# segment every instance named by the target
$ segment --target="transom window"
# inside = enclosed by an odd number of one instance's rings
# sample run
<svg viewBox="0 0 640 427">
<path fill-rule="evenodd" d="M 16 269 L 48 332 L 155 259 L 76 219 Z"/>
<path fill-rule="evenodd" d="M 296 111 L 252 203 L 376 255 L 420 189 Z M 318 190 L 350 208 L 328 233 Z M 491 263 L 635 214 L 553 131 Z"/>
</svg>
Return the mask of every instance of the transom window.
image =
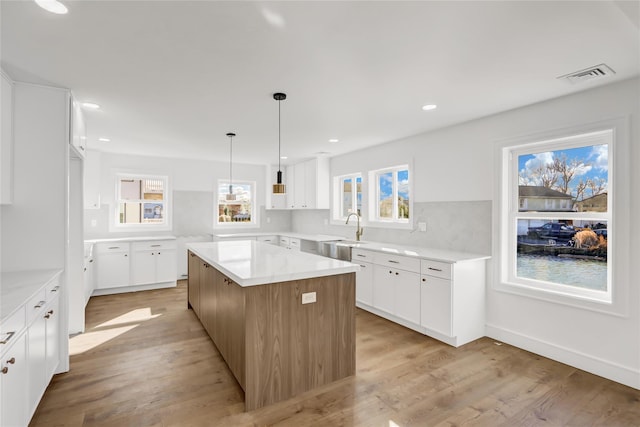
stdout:
<svg viewBox="0 0 640 427">
<path fill-rule="evenodd" d="M 502 202 L 503 212 L 502 249 L 502 281 L 509 284 L 571 296 L 611 303 L 612 211 L 613 192 L 611 152 L 613 148 L 613 130 L 605 130 L 508 147 L 503 150 L 503 184 L 505 197 Z"/>
<path fill-rule="evenodd" d="M 150 227 L 166 226 L 169 224 L 168 217 L 168 177 L 164 176 L 134 175 L 127 175 L 119 174 L 117 178 L 117 205 L 115 222 L 116 226 L 125 227 L 135 227 L 139 226 Z"/>
<path fill-rule="evenodd" d="M 255 183 L 244 181 L 234 181 L 230 187 L 228 180 L 218 180 L 217 202 L 216 209 L 217 217 L 214 222 L 217 227 L 232 226 L 254 226 L 258 223 L 255 214 Z"/>
</svg>

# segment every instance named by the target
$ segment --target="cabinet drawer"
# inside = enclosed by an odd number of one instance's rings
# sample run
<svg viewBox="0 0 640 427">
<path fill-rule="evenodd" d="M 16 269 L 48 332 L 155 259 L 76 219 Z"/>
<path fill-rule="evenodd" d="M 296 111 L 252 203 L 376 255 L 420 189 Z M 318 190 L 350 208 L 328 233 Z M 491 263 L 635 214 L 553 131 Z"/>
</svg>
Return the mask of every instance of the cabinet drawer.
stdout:
<svg viewBox="0 0 640 427">
<path fill-rule="evenodd" d="M 352 262 L 362 261 L 369 262 L 373 262 L 375 254 L 372 252 L 365 250 L 364 250 L 357 248 L 352 248 L 352 253 L 351 258 Z"/>
<path fill-rule="evenodd" d="M 259 236 L 257 237 L 257 241 L 277 245 L 278 243 L 278 236 L 272 235 L 274 236 Z"/>
<path fill-rule="evenodd" d="M 451 274 L 452 264 L 448 263 L 422 259 L 421 264 L 421 270 L 422 274 L 429 275 L 445 279 L 451 279 Z"/>
<path fill-rule="evenodd" d="M 27 303 L 26 306 L 27 325 L 31 323 L 31 322 L 37 315 L 43 311 L 46 303 L 46 289 L 41 289 L 38 293 L 31 298 Z"/>
<path fill-rule="evenodd" d="M 300 249 L 301 242 L 300 239 L 294 238 L 290 238 L 290 242 L 289 245 L 291 248 L 295 248 Z"/>
<path fill-rule="evenodd" d="M 97 254 L 116 253 L 125 253 L 129 251 L 130 247 L 129 243 L 123 242 L 116 243 L 97 243 L 95 249 Z"/>
<path fill-rule="evenodd" d="M 7 340 L 6 344 L 0 344 L 0 352 L 6 347 L 12 343 L 11 338 L 17 338 L 17 334 L 25 327 L 25 306 L 23 305 L 10 316 L 2 321 L 0 325 L 0 341 Z M 10 337 L 5 335 L 10 333 L 13 335 Z"/>
<path fill-rule="evenodd" d="M 168 240 L 166 241 L 153 241 L 133 242 L 131 245 L 131 249 L 134 251 L 155 250 L 166 249 L 177 249 L 177 244 L 175 240 Z"/>
<path fill-rule="evenodd" d="M 390 267 L 407 271 L 419 273 L 420 271 L 420 259 L 383 253 L 376 253 L 374 258 L 374 262 L 379 265 Z"/>
</svg>

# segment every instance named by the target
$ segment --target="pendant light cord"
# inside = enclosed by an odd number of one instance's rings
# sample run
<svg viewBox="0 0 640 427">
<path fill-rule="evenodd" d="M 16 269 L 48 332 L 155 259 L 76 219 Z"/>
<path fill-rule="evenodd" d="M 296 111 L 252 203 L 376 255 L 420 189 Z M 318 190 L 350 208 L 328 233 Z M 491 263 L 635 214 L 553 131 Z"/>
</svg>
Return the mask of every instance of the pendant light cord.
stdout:
<svg viewBox="0 0 640 427">
<path fill-rule="evenodd" d="M 278 150 L 279 167 L 278 169 L 280 172 L 281 168 L 281 112 L 280 110 L 281 102 L 282 101 L 278 100 L 278 125 L 279 133 L 278 131 L 279 139 L 279 152 Z"/>
</svg>

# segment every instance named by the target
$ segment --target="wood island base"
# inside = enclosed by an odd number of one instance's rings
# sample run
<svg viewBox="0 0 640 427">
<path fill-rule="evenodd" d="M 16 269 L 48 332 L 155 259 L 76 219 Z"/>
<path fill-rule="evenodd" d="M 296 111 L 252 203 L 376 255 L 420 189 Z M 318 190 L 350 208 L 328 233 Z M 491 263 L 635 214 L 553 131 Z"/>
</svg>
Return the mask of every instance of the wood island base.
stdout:
<svg viewBox="0 0 640 427">
<path fill-rule="evenodd" d="M 193 253 L 189 251 L 188 304 L 194 311 L 245 392 L 245 409 L 248 411 L 287 399 L 314 388 L 355 374 L 355 273 L 349 273 L 242 287 Z M 303 294 L 315 293 L 315 302 L 303 303 Z"/>
</svg>

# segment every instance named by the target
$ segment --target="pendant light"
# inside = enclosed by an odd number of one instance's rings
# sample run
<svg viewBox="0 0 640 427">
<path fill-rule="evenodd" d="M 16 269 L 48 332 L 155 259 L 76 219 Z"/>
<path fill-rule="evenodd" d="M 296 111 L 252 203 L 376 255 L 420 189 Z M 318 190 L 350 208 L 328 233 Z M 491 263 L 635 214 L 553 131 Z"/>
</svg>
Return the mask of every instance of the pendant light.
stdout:
<svg viewBox="0 0 640 427">
<path fill-rule="evenodd" d="M 281 131 L 280 116 L 281 118 L 280 109 L 280 101 L 285 100 L 287 95 L 283 93 L 274 93 L 273 98 L 278 101 L 278 162 L 277 183 L 273 185 L 273 194 L 286 194 L 285 184 L 282 183 L 282 175 L 280 162 L 281 158 L 281 151 L 280 153 L 281 145 Z"/>
<path fill-rule="evenodd" d="M 234 133 L 227 133 L 226 136 L 229 137 L 230 151 L 230 155 L 229 176 L 229 191 L 227 195 L 226 196 L 226 200 L 231 201 L 232 201 L 236 200 L 236 196 L 233 192 L 232 181 L 232 139 L 237 135 Z"/>
</svg>

